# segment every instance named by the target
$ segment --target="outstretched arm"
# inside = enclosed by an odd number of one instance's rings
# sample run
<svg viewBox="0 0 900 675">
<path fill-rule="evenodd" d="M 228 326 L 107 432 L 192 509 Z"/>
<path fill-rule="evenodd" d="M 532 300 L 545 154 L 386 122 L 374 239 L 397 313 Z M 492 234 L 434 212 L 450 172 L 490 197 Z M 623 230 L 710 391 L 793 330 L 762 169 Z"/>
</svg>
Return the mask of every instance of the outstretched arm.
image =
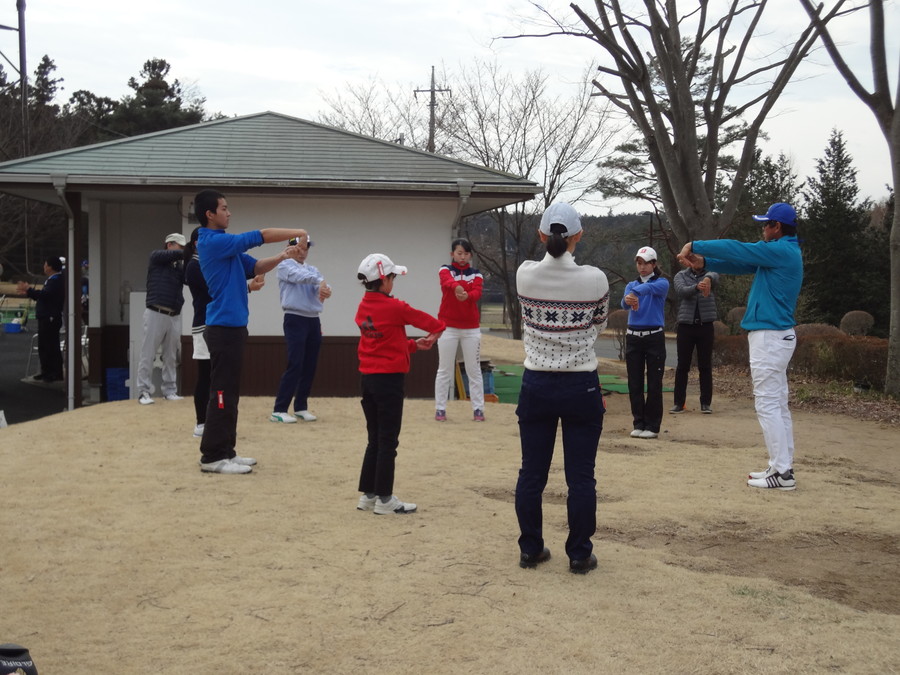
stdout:
<svg viewBox="0 0 900 675">
<path fill-rule="evenodd" d="M 266 228 L 260 230 L 264 243 L 274 243 L 286 241 L 292 238 L 299 238 L 301 244 L 308 243 L 309 239 L 307 231 L 302 229 L 270 228 Z"/>
</svg>

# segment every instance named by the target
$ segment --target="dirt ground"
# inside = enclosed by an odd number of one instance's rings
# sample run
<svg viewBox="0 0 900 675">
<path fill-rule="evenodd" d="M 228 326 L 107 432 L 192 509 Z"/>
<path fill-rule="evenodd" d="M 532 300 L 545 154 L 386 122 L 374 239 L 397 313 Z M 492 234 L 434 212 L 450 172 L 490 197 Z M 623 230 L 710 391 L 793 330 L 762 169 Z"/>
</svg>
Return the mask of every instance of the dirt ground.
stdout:
<svg viewBox="0 0 900 675">
<path fill-rule="evenodd" d="M 200 473 L 191 400 L 140 406 L 131 400 L 98 405 L 0 429 L 0 453 L 4 490 L 0 515 L 0 641 L 27 645 L 42 675 L 58 673 L 744 673 L 887 673 L 900 671 L 900 446 L 897 427 L 802 411 L 795 413 L 797 491 L 784 493 L 750 489 L 745 484 L 747 471 L 764 468 L 766 456 L 751 399 L 716 397 L 713 415 L 699 415 L 695 388 L 686 414 L 666 417 L 659 440 L 631 439 L 627 396 L 611 394 L 598 457 L 598 570 L 584 576 L 569 574 L 564 550 L 566 489 L 558 456 L 545 495 L 545 536 L 554 558 L 536 570 L 519 569 L 513 496 L 520 458 L 514 405 L 490 404 L 485 424 L 473 424 L 468 402 L 451 402 L 446 423 L 433 422 L 433 401 L 407 401 L 397 467 L 396 494 L 419 505 L 418 514 L 382 517 L 356 510 L 356 483 L 366 434 L 358 399 L 312 399 L 318 422 L 278 425 L 267 422 L 271 398 L 242 399 L 238 452 L 260 460 L 251 476 L 220 476 Z M 522 363 L 521 344 L 486 336 L 483 351 L 497 363 Z M 600 372 L 621 372 L 621 364 L 603 361 Z"/>
</svg>

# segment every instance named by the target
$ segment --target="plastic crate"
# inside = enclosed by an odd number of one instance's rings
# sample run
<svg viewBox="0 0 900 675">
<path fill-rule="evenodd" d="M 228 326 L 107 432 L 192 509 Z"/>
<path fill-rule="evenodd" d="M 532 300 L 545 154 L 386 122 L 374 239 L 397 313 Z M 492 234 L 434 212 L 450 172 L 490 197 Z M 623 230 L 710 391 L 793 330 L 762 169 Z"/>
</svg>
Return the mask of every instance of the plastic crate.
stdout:
<svg viewBox="0 0 900 675">
<path fill-rule="evenodd" d="M 482 369 L 482 374 L 484 394 L 491 394 L 495 393 L 494 388 L 494 379 L 492 370 L 483 368 Z M 464 366 L 461 362 L 459 365 L 466 396 L 469 397 L 469 381 Z"/>
<path fill-rule="evenodd" d="M 128 400 L 129 396 L 129 388 L 124 384 L 129 376 L 129 368 L 106 368 L 106 401 Z"/>
</svg>

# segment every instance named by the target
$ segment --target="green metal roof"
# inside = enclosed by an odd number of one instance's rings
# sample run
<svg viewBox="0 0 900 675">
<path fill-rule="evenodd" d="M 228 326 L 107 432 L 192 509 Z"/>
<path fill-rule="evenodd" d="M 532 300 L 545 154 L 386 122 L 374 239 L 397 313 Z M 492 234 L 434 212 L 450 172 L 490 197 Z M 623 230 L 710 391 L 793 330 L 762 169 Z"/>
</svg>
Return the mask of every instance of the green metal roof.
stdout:
<svg viewBox="0 0 900 675">
<path fill-rule="evenodd" d="M 351 189 L 364 186 L 369 190 L 456 190 L 459 182 L 472 181 L 475 191 L 494 191 L 512 196 L 508 203 L 528 199 L 541 190 L 536 183 L 516 176 L 277 113 L 265 112 L 245 116 L 223 119 L 125 139 L 59 151 L 0 164 L 0 190 L 40 177 L 65 176 L 67 189 L 79 189 L 83 186 L 143 186 L 149 189 L 203 184 L 273 188 L 296 188 Z"/>
</svg>

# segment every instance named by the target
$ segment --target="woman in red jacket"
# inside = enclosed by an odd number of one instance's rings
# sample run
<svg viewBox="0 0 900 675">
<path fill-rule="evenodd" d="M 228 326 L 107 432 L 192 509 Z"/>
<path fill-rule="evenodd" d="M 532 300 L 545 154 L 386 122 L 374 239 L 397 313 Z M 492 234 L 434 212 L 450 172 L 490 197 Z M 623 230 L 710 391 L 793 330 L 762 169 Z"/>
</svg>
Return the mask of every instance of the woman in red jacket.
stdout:
<svg viewBox="0 0 900 675">
<path fill-rule="evenodd" d="M 483 279 L 481 272 L 471 266 L 472 246 L 468 240 L 460 238 L 453 241 L 451 245 L 452 262 L 439 268 L 439 277 L 442 296 L 438 317 L 447 327 L 438 342 L 439 364 L 435 382 L 435 421 L 445 421 L 447 402 L 455 370 L 457 347 L 461 346 L 469 384 L 469 397 L 472 404 L 474 421 L 484 421 L 484 394 L 480 363 L 480 349 L 481 341 L 479 301 L 482 295 Z"/>
</svg>

